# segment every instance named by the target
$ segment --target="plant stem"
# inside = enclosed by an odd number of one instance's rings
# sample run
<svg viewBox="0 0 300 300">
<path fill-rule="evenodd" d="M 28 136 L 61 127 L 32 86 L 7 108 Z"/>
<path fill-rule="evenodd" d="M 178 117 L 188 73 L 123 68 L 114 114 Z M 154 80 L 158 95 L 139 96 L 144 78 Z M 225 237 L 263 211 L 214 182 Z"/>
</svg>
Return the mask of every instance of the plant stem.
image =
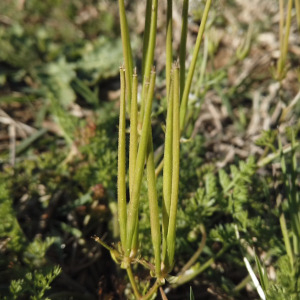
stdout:
<svg viewBox="0 0 300 300">
<path fill-rule="evenodd" d="M 137 97 L 138 81 L 137 79 L 136 68 L 133 75 L 132 94 L 131 106 L 130 121 L 130 136 L 129 157 L 129 181 L 130 193 L 131 193 L 133 185 L 134 174 L 136 163 L 137 152 L 138 146 L 138 142 L 137 121 Z"/>
<path fill-rule="evenodd" d="M 146 57 L 142 59 L 145 60 L 144 64 L 143 77 L 142 98 L 141 109 L 139 118 L 140 122 L 144 119 L 144 110 L 146 98 L 146 95 L 145 82 L 149 80 L 150 76 L 151 68 L 153 66 L 154 56 L 154 51 L 156 42 L 157 20 L 157 0 L 154 0 L 150 3 L 152 3 L 151 8 L 151 17 L 150 28 L 149 39 L 147 47 L 146 56 Z"/>
<path fill-rule="evenodd" d="M 288 256 L 290 261 L 291 268 L 293 269 L 294 267 L 294 259 L 288 231 L 284 214 L 284 212 L 281 213 L 279 220 L 282 233 L 286 250 Z M 288 190 L 287 193 L 289 195 L 292 193 L 289 189 L 289 185 L 287 177 L 287 173 L 285 159 L 283 152 L 282 144 L 280 138 L 278 140 L 278 147 L 280 152 L 281 160 L 281 166 L 282 172 L 284 176 L 285 185 Z M 295 209 L 289 201 L 289 210 L 291 215 L 292 223 L 293 221 L 293 210 Z M 297 207 L 296 210 L 297 212 Z"/>
<path fill-rule="evenodd" d="M 292 11 L 293 1 L 291 0 L 289 0 L 288 5 L 287 13 L 287 17 L 285 31 L 283 43 L 283 55 L 284 53 L 283 63 L 285 66 L 288 49 L 288 43 L 290 31 L 291 26 L 291 22 L 292 16 L 291 17 Z"/>
<path fill-rule="evenodd" d="M 238 292 L 243 289 L 244 289 L 247 284 L 251 281 L 251 278 L 249 274 L 239 283 L 239 284 L 234 287 L 233 292 Z"/>
<path fill-rule="evenodd" d="M 167 268 L 172 267 L 174 262 L 175 245 L 176 233 L 176 221 L 177 211 L 178 197 L 179 175 L 179 165 L 180 143 L 180 133 L 179 114 L 180 100 L 179 89 L 180 85 L 179 78 L 179 66 L 176 62 L 173 69 L 174 75 L 174 79 L 173 90 L 174 88 L 173 97 L 173 119 L 172 142 L 172 185 L 171 194 L 170 213 L 168 229 L 167 236 L 167 254 L 168 260 L 166 263 Z"/>
<path fill-rule="evenodd" d="M 170 86 L 171 68 L 173 59 L 172 48 L 172 1 L 174 0 L 168 0 L 167 3 L 167 21 L 166 40 L 166 87 L 167 95 L 169 95 Z"/>
<path fill-rule="evenodd" d="M 147 300 L 151 298 L 156 292 L 160 285 L 160 283 L 157 279 L 156 282 L 154 284 L 151 288 L 146 295 L 140 298 L 142 300 Z"/>
<path fill-rule="evenodd" d="M 299 256 L 300 246 L 300 220 L 299 203 L 300 205 L 299 193 L 297 192 L 298 188 L 297 164 L 297 158 L 295 148 L 295 143 L 296 143 L 294 130 L 292 130 L 291 135 L 292 135 L 291 142 L 293 148 L 292 153 L 292 166 L 290 183 L 291 187 L 290 189 L 291 191 L 290 195 L 291 209 L 290 214 L 291 214 L 293 229 L 294 253 L 297 256 Z"/>
<path fill-rule="evenodd" d="M 204 11 L 196 42 L 196 44 L 194 49 L 191 63 L 186 82 L 185 83 L 183 94 L 181 101 L 180 112 L 180 130 L 182 131 L 184 127 L 185 123 L 185 119 L 188 101 L 191 85 L 195 69 L 197 59 L 202 39 L 208 15 L 212 0 L 207 0 Z"/>
<path fill-rule="evenodd" d="M 189 0 L 184 0 L 183 2 L 182 15 L 182 25 L 181 32 L 180 51 L 179 59 L 180 63 L 180 99 L 182 99 L 183 92 L 185 83 L 185 70 L 186 50 L 187 31 L 188 29 L 188 14 Z"/>
<path fill-rule="evenodd" d="M 156 277 L 160 278 L 161 268 L 161 247 L 160 249 L 161 243 L 161 236 L 159 218 L 159 212 L 157 194 L 156 182 L 155 171 L 154 158 L 152 138 L 152 131 L 150 127 L 149 131 L 148 146 L 147 170 L 148 191 L 149 205 L 150 214 L 151 234 L 154 251 L 155 261 L 155 272 Z"/>
<path fill-rule="evenodd" d="M 125 254 L 127 256 L 129 256 L 132 244 L 132 241 L 136 225 L 136 220 L 138 216 L 139 200 L 140 192 L 142 177 L 144 169 L 145 157 L 148 144 L 149 132 L 151 115 L 153 95 L 154 93 L 155 81 L 156 75 L 154 69 L 151 73 L 150 83 L 149 90 L 147 97 L 146 107 L 141 136 L 138 151 L 136 163 L 136 167 L 134 179 L 134 183 L 132 191 L 132 197 L 129 203 L 127 223 L 127 234 Z"/>
<path fill-rule="evenodd" d="M 206 239 L 207 237 L 205 229 L 205 227 L 201 223 L 200 229 L 202 233 L 202 237 L 201 242 L 198 249 L 197 250 L 190 259 L 184 266 L 180 272 L 179 275 L 183 274 L 183 273 L 191 267 L 195 263 L 202 252 L 204 247 L 206 243 Z"/>
<path fill-rule="evenodd" d="M 279 32 L 280 38 L 279 36 L 280 46 L 280 57 L 277 64 L 277 78 L 279 81 L 283 79 L 285 75 L 285 71 L 286 63 L 288 48 L 288 43 L 290 31 L 291 23 L 291 17 L 293 2 L 293 0 L 289 0 L 288 4 L 286 22 L 284 31 L 284 7 L 283 0 L 280 0 L 280 28 Z"/>
<path fill-rule="evenodd" d="M 281 151 L 280 150 L 275 153 L 272 153 L 266 157 L 258 161 L 257 164 L 258 168 L 259 168 L 263 167 L 267 165 L 272 161 L 279 157 L 281 155 Z M 290 144 L 283 147 L 282 152 L 284 154 L 288 153 L 292 151 L 297 148 L 300 144 L 300 143 L 295 143 L 294 147 Z"/>
<path fill-rule="evenodd" d="M 126 270 L 132 287 L 134 294 L 136 298 L 137 299 L 141 299 L 141 295 L 138 290 L 134 277 L 133 273 L 132 272 L 131 266 L 129 266 Z"/>
<path fill-rule="evenodd" d="M 126 184 L 125 180 L 126 172 L 126 153 L 125 146 L 126 148 L 125 131 L 126 127 L 125 118 L 125 71 L 123 67 L 121 67 L 120 70 L 121 92 L 120 103 L 119 130 L 118 153 L 118 212 L 120 231 L 121 244 L 124 250 L 126 243 L 126 222 L 127 214 L 126 193 Z"/>
<path fill-rule="evenodd" d="M 183 274 L 183 275 L 179 277 L 178 281 L 173 285 L 173 287 L 177 287 L 184 284 L 189 281 L 190 281 L 201 273 L 213 264 L 218 257 L 219 257 L 227 250 L 228 246 L 224 246 L 217 254 L 212 257 L 202 265 L 197 266 L 197 265 L 188 270 L 189 271 Z"/>
<path fill-rule="evenodd" d="M 164 165 L 164 160 L 163 158 L 155 170 L 156 178 L 162 170 Z"/>
<path fill-rule="evenodd" d="M 137 217 L 136 222 L 134 232 L 132 243 L 131 250 L 131 257 L 136 257 L 138 251 L 139 243 L 139 221 Z"/>
<path fill-rule="evenodd" d="M 144 29 L 143 44 L 143 48 L 142 67 L 142 76 L 144 76 L 145 72 L 145 63 L 146 61 L 149 48 L 148 46 L 149 44 L 150 29 L 151 21 L 151 16 L 152 0 L 147 0 L 146 6 L 145 21 Z M 143 80 L 144 82 L 144 79 Z"/>
<path fill-rule="evenodd" d="M 168 300 L 168 299 L 165 293 L 164 292 L 164 291 L 162 287 L 158 288 L 160 289 L 160 293 L 161 293 L 162 300 Z"/>
<path fill-rule="evenodd" d="M 146 58 L 145 63 L 145 68 L 143 76 L 143 78 L 148 78 L 150 77 L 151 67 L 153 66 L 154 54 L 155 45 L 156 41 L 157 23 L 157 0 L 153 0 L 152 5 L 150 31 L 149 39 L 149 43 L 147 47 L 148 49 Z"/>
<path fill-rule="evenodd" d="M 125 62 L 125 67 L 126 87 L 128 108 L 128 113 L 130 113 L 131 90 L 131 83 L 133 70 L 132 53 L 129 35 L 129 31 L 126 17 L 124 0 L 119 0 L 119 7 L 120 21 L 121 35 L 122 41 L 123 55 Z"/>
<path fill-rule="evenodd" d="M 283 46 L 284 28 L 284 0 L 279 0 L 279 14 L 280 18 L 279 23 L 279 39 L 280 53 L 284 52 L 283 51 Z"/>
<path fill-rule="evenodd" d="M 289 235 L 286 224 L 286 222 L 285 217 L 283 212 L 280 216 L 280 223 L 281 229 L 283 236 L 285 246 L 287 254 L 289 258 L 291 268 L 293 269 L 294 263 L 293 253 L 292 250 L 290 242 Z"/>
<path fill-rule="evenodd" d="M 167 117 L 166 123 L 165 146 L 164 150 L 163 171 L 163 194 L 162 217 L 162 221 L 163 243 L 163 249 L 162 254 L 163 260 L 165 260 L 167 248 L 167 236 L 169 220 L 171 199 L 172 181 L 172 156 L 173 158 L 172 151 L 172 144 L 173 136 L 172 138 L 173 130 L 173 95 L 174 91 L 173 86 L 173 81 L 171 78 L 171 85 L 170 83 L 171 90 L 169 91 Z"/>
</svg>

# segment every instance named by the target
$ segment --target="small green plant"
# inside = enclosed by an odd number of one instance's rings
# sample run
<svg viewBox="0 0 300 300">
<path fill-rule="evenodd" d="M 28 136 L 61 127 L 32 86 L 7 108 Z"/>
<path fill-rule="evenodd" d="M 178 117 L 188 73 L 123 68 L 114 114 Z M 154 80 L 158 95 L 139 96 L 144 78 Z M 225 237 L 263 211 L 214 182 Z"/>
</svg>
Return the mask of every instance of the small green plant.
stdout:
<svg viewBox="0 0 300 300">
<path fill-rule="evenodd" d="M 287 147 L 283 148 L 280 136 L 277 131 L 273 131 L 265 132 L 256 144 L 267 146 L 273 153 L 269 154 L 267 160 L 264 156 L 257 164 L 257 166 L 262 166 L 269 163 L 274 160 L 280 160 L 281 168 L 281 172 L 279 180 L 284 187 L 283 191 L 276 196 L 277 207 L 273 212 L 277 218 L 277 222 L 274 226 L 279 224 L 283 239 L 275 237 L 275 241 L 269 244 L 273 244 L 273 248 L 267 250 L 266 259 L 272 255 L 276 256 L 276 260 L 272 265 L 276 271 L 275 274 L 275 279 L 270 279 L 268 275 L 268 270 L 255 252 L 254 256 L 256 269 L 252 268 L 245 254 L 245 250 L 248 244 L 241 240 L 238 233 L 238 237 L 243 254 L 243 259 L 252 281 L 261 299 L 298 299 L 299 291 L 299 240 L 300 236 L 299 227 L 299 192 L 297 189 L 297 179 L 299 176 L 299 171 L 297 165 L 297 158 L 296 154 L 299 147 L 299 143 L 297 143 L 295 138 L 296 134 L 294 128 L 288 128 L 287 135 L 292 143 Z M 275 145 L 276 140 L 276 135 L 278 135 L 278 146 Z M 240 221 L 237 214 L 234 216 Z M 255 273 L 258 273 L 259 282 Z"/>
<path fill-rule="evenodd" d="M 180 135 L 184 127 L 190 89 L 201 42 L 210 6 L 211 0 L 206 1 L 205 8 L 186 81 L 185 77 L 185 64 L 187 29 L 187 21 L 188 1 L 183 1 L 183 21 L 181 35 L 180 60 L 172 64 L 173 57 L 172 44 L 172 1 L 167 1 L 166 56 L 166 77 L 167 111 L 164 150 L 164 159 L 160 165 L 163 170 L 163 196 L 161 210 L 159 206 L 156 183 L 156 175 L 160 172 L 155 170 L 151 122 L 152 101 L 154 97 L 156 73 L 153 65 L 157 26 L 157 0 L 148 0 L 146 6 L 145 27 L 143 51 L 141 105 L 139 110 L 137 102 L 137 89 L 138 83 L 136 70 L 133 70 L 132 54 L 124 2 L 119 0 L 121 31 L 123 45 L 124 65 L 120 69 L 121 90 L 119 128 L 118 167 L 118 211 L 120 231 L 120 243 L 117 249 L 106 245 L 99 238 L 95 238 L 111 252 L 112 257 L 127 271 L 136 299 L 150 299 L 165 282 L 173 268 L 175 256 L 176 224 L 179 182 L 179 167 Z M 140 195 L 145 163 L 150 214 L 151 234 L 154 256 L 154 264 L 139 257 L 139 213 Z M 139 263 L 149 269 L 152 276 L 156 278 L 154 285 L 145 293 L 141 293 L 133 275 L 132 268 L 133 263 Z M 127 103 L 127 110 L 130 120 L 129 169 L 128 173 L 129 183 L 129 202 L 127 206 L 126 191 L 126 101 Z M 161 288 L 162 295 L 166 298 Z"/>
<path fill-rule="evenodd" d="M 59 276 L 61 269 L 59 266 L 54 266 L 48 263 L 46 257 L 46 252 L 51 245 L 55 242 L 55 238 L 47 238 L 43 241 L 37 237 L 31 242 L 28 241 L 19 224 L 12 206 L 12 201 L 10 197 L 8 188 L 6 187 L 5 183 L 1 182 L 0 187 L 0 215 L 1 221 L 0 230 L 1 248 L 0 252 L 1 256 L 0 264 L 1 270 L 0 275 L 1 283 L 7 283 L 8 289 L 1 287 L 0 293 L 1 299 L 5 299 L 9 300 L 25 298 L 34 300 L 50 298 L 45 298 L 45 294 L 50 288 L 52 281 Z"/>
<path fill-rule="evenodd" d="M 51 299 L 47 297 L 45 299 L 45 292 L 51 288 L 50 285 L 53 280 L 59 275 L 61 271 L 60 267 L 56 266 L 46 271 L 40 271 L 34 270 L 36 271 L 26 273 L 22 279 L 12 280 L 9 287 L 10 293 L 10 298 L 4 298 L 7 299 L 19 299 L 23 296 L 27 297 L 29 294 L 30 300 Z"/>
</svg>

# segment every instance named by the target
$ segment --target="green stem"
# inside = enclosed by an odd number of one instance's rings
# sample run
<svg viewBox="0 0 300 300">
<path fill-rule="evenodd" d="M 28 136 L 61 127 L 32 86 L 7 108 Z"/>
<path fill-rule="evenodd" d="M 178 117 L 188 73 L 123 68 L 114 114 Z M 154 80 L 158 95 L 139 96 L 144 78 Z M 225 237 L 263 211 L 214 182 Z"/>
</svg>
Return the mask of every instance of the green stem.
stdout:
<svg viewBox="0 0 300 300">
<path fill-rule="evenodd" d="M 140 298 L 140 300 L 146 300 L 151 299 L 153 295 L 158 291 L 156 290 L 160 287 L 160 283 L 159 280 L 156 280 L 156 281 L 149 291 L 148 291 L 146 295 Z"/>
<path fill-rule="evenodd" d="M 171 74 L 171 69 L 173 57 L 172 50 L 172 0 L 168 0 L 167 3 L 167 21 L 166 40 L 166 79 L 167 95 L 169 95 L 170 82 Z"/>
<path fill-rule="evenodd" d="M 134 277 L 133 273 L 132 272 L 131 266 L 129 266 L 126 270 L 132 287 L 134 294 L 136 298 L 137 299 L 141 299 L 141 295 L 138 290 Z"/>
<path fill-rule="evenodd" d="M 285 76 L 285 72 L 284 69 L 286 65 L 287 54 L 288 50 L 288 43 L 291 25 L 291 17 L 293 2 L 293 0 L 289 0 L 288 4 L 286 21 L 285 32 L 283 32 L 284 23 L 283 22 L 284 18 L 283 13 L 283 0 L 281 0 L 280 5 L 280 52 L 280 57 L 278 61 L 277 70 L 277 77 L 280 81 Z"/>
<path fill-rule="evenodd" d="M 205 72 L 207 68 L 208 56 L 208 45 L 209 43 L 208 38 L 205 38 L 204 42 L 204 46 L 203 57 L 200 69 L 200 74 L 199 79 L 196 86 L 201 87 L 203 84 L 204 80 Z"/>
<path fill-rule="evenodd" d="M 238 292 L 245 288 L 245 287 L 251 280 L 251 279 L 250 275 L 247 275 L 241 282 L 234 287 L 233 292 Z"/>
<path fill-rule="evenodd" d="M 287 254 L 289 258 L 290 263 L 292 270 L 294 267 L 294 259 L 292 250 L 290 241 L 285 218 L 284 213 L 282 213 L 279 220 L 280 220 L 281 231 L 282 231 L 284 242 Z"/>
<path fill-rule="evenodd" d="M 145 69 L 145 63 L 147 58 L 149 47 L 148 48 L 149 42 L 150 30 L 151 20 L 151 16 L 152 0 L 147 0 L 146 6 L 145 21 L 144 29 L 143 44 L 143 50 L 142 69 L 142 74 L 144 77 Z"/>
<path fill-rule="evenodd" d="M 295 149 L 296 140 L 295 138 L 295 134 L 294 130 L 292 130 L 291 135 L 292 135 L 291 140 L 291 144 L 294 150 L 292 150 L 292 166 L 290 182 L 290 190 L 291 192 L 289 193 L 290 197 L 289 198 L 290 204 L 291 210 L 290 208 L 290 213 L 292 221 L 293 237 L 294 254 L 297 256 L 299 255 L 300 247 L 300 225 L 299 196 L 300 194 L 297 192 L 298 188 L 297 164 L 297 157 Z"/>
<path fill-rule="evenodd" d="M 182 17 L 181 39 L 180 44 L 180 53 L 179 57 L 180 63 L 180 99 L 182 99 L 185 82 L 185 70 L 186 50 L 187 31 L 188 29 L 188 14 L 189 0 L 184 0 L 183 2 Z"/>
<path fill-rule="evenodd" d="M 139 221 L 137 217 L 136 222 L 134 232 L 132 243 L 131 250 L 131 257 L 136 257 L 136 256 L 138 252 L 139 244 Z"/>
<path fill-rule="evenodd" d="M 267 165 L 272 161 L 279 157 L 281 155 L 281 151 L 280 150 L 275 153 L 272 153 L 266 157 L 258 161 L 257 165 L 259 169 L 260 168 L 263 167 Z M 294 147 L 291 145 L 290 144 L 283 147 L 282 152 L 284 154 L 288 153 L 292 151 L 298 147 L 300 143 L 295 143 L 295 145 Z"/>
<path fill-rule="evenodd" d="M 184 88 L 183 95 L 181 100 L 180 113 L 180 127 L 181 131 L 183 130 L 185 123 L 185 119 L 188 101 L 191 85 L 195 69 L 197 59 L 202 39 L 208 15 L 212 0 L 207 0 L 204 11 L 202 19 L 197 38 L 195 47 L 193 53 L 192 59 L 187 78 Z"/>
<path fill-rule="evenodd" d="M 152 138 L 152 131 L 150 127 L 149 132 L 148 147 L 147 170 L 148 191 L 149 205 L 150 214 L 151 234 L 154 251 L 155 261 L 155 272 L 156 277 L 160 278 L 161 268 L 161 257 L 160 259 L 161 251 L 161 238 L 159 218 L 159 212 L 157 195 L 156 180 L 155 171 L 154 158 Z"/>
<path fill-rule="evenodd" d="M 206 239 L 207 237 L 204 225 L 202 223 L 200 226 L 200 229 L 202 233 L 202 237 L 201 242 L 198 249 L 197 250 L 190 259 L 184 266 L 180 272 L 179 275 L 183 274 L 183 273 L 191 267 L 192 267 L 192 265 L 196 263 L 197 259 L 198 259 L 202 252 L 206 243 Z"/>
<path fill-rule="evenodd" d="M 164 163 L 164 159 L 162 159 L 158 166 L 157 165 L 155 172 L 157 178 L 159 174 L 163 169 Z"/>
<path fill-rule="evenodd" d="M 133 71 L 132 53 L 129 35 L 128 25 L 125 10 L 124 0 L 119 0 L 119 9 L 120 19 L 121 35 L 122 41 L 123 55 L 125 63 L 125 69 L 126 87 L 127 97 L 128 109 L 128 113 L 130 113 L 131 90 L 131 83 Z"/>
<path fill-rule="evenodd" d="M 146 107 L 141 136 L 138 151 L 136 163 L 136 169 L 134 177 L 134 183 L 132 191 L 132 197 L 130 200 L 128 211 L 127 226 L 127 235 L 125 255 L 129 257 L 132 244 L 132 241 L 136 225 L 136 220 L 138 216 L 139 200 L 141 184 L 144 169 L 145 157 L 148 144 L 151 114 L 152 106 L 152 102 L 154 93 L 155 81 L 156 76 L 155 71 L 152 71 L 151 76 L 149 90 L 147 97 Z"/>
<path fill-rule="evenodd" d="M 145 64 L 145 68 L 143 76 L 143 78 L 149 78 L 150 76 L 151 68 L 153 65 L 154 55 L 154 51 L 156 42 L 157 22 L 157 0 L 153 0 L 151 10 L 152 8 L 151 17 L 150 32 L 148 48 Z"/>
<path fill-rule="evenodd" d="M 193 267 L 186 272 L 181 276 L 179 277 L 177 282 L 173 285 L 173 287 L 177 287 L 186 283 L 190 281 L 200 274 L 212 265 L 218 257 L 219 257 L 227 250 L 228 246 L 224 246 L 217 254 L 212 257 L 202 265 L 199 264 L 197 267 L 197 265 Z"/>
<path fill-rule="evenodd" d="M 126 176 L 126 153 L 125 146 L 126 148 L 125 130 L 126 128 L 125 117 L 125 71 L 121 66 L 120 71 L 121 90 L 120 105 L 119 128 L 118 156 L 118 211 L 120 231 L 121 245 L 122 243 L 123 251 L 126 244 L 126 219 L 127 215 L 126 200 L 126 184 L 125 180 Z"/>
<path fill-rule="evenodd" d="M 142 95 L 141 99 L 142 99 L 140 115 L 140 123 L 144 118 L 144 109 L 145 105 L 144 101 L 146 100 L 145 94 L 146 96 L 145 82 L 149 81 L 151 69 L 152 65 L 153 67 L 154 55 L 154 51 L 156 42 L 157 20 L 157 0 L 153 0 L 152 2 L 151 9 L 151 20 L 150 25 L 149 42 L 148 42 L 146 54 L 143 73 L 143 80 Z"/>
<path fill-rule="evenodd" d="M 171 79 L 170 89 L 168 100 L 168 105 L 166 125 L 165 143 L 163 165 L 163 199 L 162 212 L 163 224 L 162 228 L 163 236 L 163 249 L 162 254 L 163 260 L 165 260 L 167 248 L 167 241 L 166 241 L 168 229 L 170 210 L 171 199 L 172 179 L 172 143 L 173 121 L 173 91 L 174 93 L 173 84 L 173 80 Z"/>
<path fill-rule="evenodd" d="M 148 80 L 144 80 L 143 84 L 142 93 L 141 106 L 139 114 L 139 118 L 138 125 L 139 131 L 141 131 L 143 123 L 144 114 L 146 102 L 149 86 L 149 80 L 147 79 Z"/>
<path fill-rule="evenodd" d="M 177 211 L 178 197 L 179 175 L 179 165 L 180 143 L 180 134 L 179 113 L 180 101 L 179 88 L 180 84 L 179 79 L 179 65 L 176 63 L 174 67 L 174 82 L 173 86 L 174 90 L 173 95 L 173 114 L 172 147 L 172 187 L 171 192 L 170 215 L 167 236 L 167 256 L 168 260 L 165 265 L 168 269 L 173 267 L 174 260 L 175 247 L 176 231 L 176 221 Z"/>
<path fill-rule="evenodd" d="M 280 53 L 284 52 L 283 51 L 283 47 L 284 29 L 284 0 L 279 0 L 279 14 L 280 18 L 279 23 L 279 39 Z"/>
<path fill-rule="evenodd" d="M 136 163 L 137 152 L 138 144 L 137 120 L 137 96 L 138 82 L 137 78 L 136 69 L 133 75 L 132 94 L 131 106 L 130 123 L 130 136 L 129 157 L 129 179 L 130 193 L 131 193 L 133 185 L 134 174 Z"/>
<path fill-rule="evenodd" d="M 293 1 L 291 0 L 289 0 L 288 5 L 287 18 L 285 31 L 284 38 L 283 50 L 284 56 L 284 65 L 286 61 L 286 58 L 288 50 L 288 42 L 290 33 L 291 23 L 292 15 L 291 17 L 292 11 Z"/>
</svg>

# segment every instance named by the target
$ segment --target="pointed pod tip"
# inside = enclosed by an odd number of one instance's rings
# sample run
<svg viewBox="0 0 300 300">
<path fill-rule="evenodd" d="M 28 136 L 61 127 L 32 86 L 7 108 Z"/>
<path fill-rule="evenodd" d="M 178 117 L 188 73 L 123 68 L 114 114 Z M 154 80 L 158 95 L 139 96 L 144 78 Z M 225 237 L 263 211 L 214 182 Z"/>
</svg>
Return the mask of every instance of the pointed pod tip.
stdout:
<svg viewBox="0 0 300 300">
<path fill-rule="evenodd" d="M 125 66 L 123 61 L 122 65 L 121 63 L 119 69 L 121 73 L 121 71 L 125 72 Z"/>
<path fill-rule="evenodd" d="M 174 61 L 173 66 L 174 68 L 179 69 L 180 67 L 180 62 L 178 57 L 177 60 Z"/>
</svg>

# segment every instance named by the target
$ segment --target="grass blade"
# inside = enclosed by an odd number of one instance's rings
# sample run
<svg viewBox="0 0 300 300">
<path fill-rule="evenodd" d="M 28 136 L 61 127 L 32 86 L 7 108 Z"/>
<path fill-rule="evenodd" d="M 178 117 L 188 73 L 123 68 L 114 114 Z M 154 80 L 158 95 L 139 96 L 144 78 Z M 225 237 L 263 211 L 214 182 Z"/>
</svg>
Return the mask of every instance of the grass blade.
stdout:
<svg viewBox="0 0 300 300">
<path fill-rule="evenodd" d="M 259 275 L 261 286 L 264 292 L 266 293 L 269 286 L 269 283 L 267 274 L 265 268 L 262 266 L 258 257 L 255 252 L 255 260 Z"/>
<path fill-rule="evenodd" d="M 195 300 L 193 292 L 192 287 L 190 287 L 190 300 Z"/>
</svg>

